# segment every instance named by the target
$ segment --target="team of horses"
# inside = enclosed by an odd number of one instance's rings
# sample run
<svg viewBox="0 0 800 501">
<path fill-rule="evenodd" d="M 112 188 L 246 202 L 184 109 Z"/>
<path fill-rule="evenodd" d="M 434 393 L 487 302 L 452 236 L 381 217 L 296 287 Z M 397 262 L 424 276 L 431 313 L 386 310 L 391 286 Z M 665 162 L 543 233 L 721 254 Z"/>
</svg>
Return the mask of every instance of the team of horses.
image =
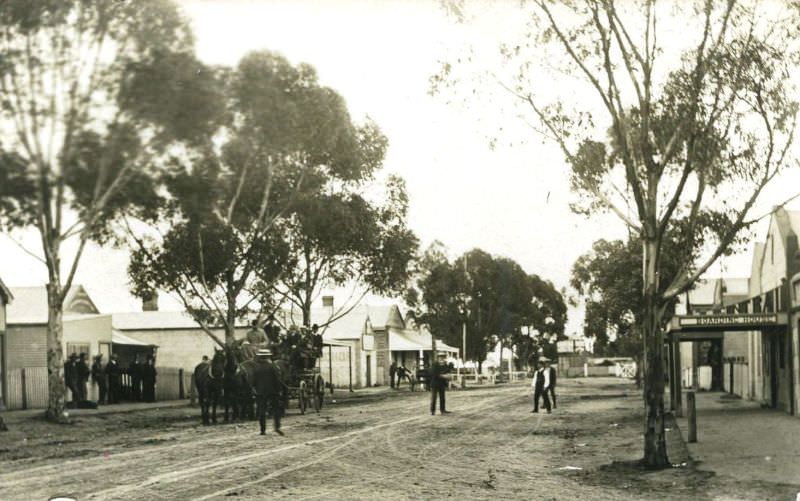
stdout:
<svg viewBox="0 0 800 501">
<path fill-rule="evenodd" d="M 253 389 L 256 385 L 254 367 L 255 361 L 245 357 L 241 350 L 236 347 L 226 347 L 222 349 L 216 349 L 210 361 L 198 364 L 195 368 L 193 376 L 200 406 L 203 424 L 217 423 L 217 407 L 223 405 L 225 422 L 256 418 L 255 411 L 255 401 Z M 276 367 L 279 381 L 270 381 L 269 385 L 276 384 L 286 389 L 285 377 L 288 373 L 285 362 L 279 360 L 272 362 Z M 287 394 L 284 390 L 284 397 L 280 400 L 285 401 Z"/>
</svg>

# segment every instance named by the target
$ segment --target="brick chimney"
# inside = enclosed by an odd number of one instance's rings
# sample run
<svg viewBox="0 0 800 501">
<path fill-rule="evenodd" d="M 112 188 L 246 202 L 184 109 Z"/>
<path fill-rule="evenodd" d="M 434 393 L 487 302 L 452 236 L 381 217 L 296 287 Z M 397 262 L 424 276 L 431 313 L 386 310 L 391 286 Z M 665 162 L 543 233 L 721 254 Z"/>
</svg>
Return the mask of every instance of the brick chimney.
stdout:
<svg viewBox="0 0 800 501">
<path fill-rule="evenodd" d="M 158 311 L 158 291 L 154 291 L 147 296 L 142 298 L 142 311 Z"/>
</svg>

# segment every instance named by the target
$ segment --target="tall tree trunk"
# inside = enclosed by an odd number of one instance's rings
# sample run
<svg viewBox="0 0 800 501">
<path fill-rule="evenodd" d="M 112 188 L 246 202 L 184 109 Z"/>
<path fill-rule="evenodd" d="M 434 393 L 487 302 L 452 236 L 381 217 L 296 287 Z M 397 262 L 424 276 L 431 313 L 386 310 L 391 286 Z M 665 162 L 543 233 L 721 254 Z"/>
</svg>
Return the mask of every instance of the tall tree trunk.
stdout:
<svg viewBox="0 0 800 501">
<path fill-rule="evenodd" d="M 68 420 L 65 414 L 65 387 L 63 371 L 63 306 L 60 285 L 56 282 L 51 281 L 47 286 L 48 317 L 47 334 L 48 401 L 48 406 L 45 413 L 46 418 L 52 421 L 64 423 Z"/>
<path fill-rule="evenodd" d="M 231 348 L 235 342 L 236 318 L 236 300 L 235 283 L 233 273 L 229 271 L 227 275 L 227 288 L 226 307 L 225 338 L 225 346 Z"/>
<path fill-rule="evenodd" d="M 644 307 L 642 327 L 644 346 L 645 375 L 644 386 L 644 401 L 646 409 L 644 443 L 644 463 L 649 468 L 663 468 L 669 465 L 666 448 L 664 414 L 664 391 L 665 387 L 663 357 L 663 338 L 661 327 L 660 309 L 657 299 L 658 284 L 657 265 L 657 246 L 655 241 L 644 240 Z"/>
</svg>

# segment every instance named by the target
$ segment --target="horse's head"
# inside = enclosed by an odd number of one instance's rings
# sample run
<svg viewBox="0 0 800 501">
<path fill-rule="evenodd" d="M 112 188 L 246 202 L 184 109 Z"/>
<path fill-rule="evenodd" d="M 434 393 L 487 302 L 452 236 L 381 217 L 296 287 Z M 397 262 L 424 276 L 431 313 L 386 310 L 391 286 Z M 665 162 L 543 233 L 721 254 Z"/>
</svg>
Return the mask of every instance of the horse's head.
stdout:
<svg viewBox="0 0 800 501">
<path fill-rule="evenodd" d="M 224 371 L 226 375 L 232 375 L 236 373 L 237 369 L 239 363 L 242 359 L 241 351 L 235 346 L 227 346 L 224 348 L 225 360 Z"/>
<path fill-rule="evenodd" d="M 221 378 L 224 374 L 225 366 L 226 362 L 226 358 L 224 350 L 215 349 L 214 355 L 211 361 L 211 366 L 210 370 L 212 377 L 217 378 Z"/>
</svg>

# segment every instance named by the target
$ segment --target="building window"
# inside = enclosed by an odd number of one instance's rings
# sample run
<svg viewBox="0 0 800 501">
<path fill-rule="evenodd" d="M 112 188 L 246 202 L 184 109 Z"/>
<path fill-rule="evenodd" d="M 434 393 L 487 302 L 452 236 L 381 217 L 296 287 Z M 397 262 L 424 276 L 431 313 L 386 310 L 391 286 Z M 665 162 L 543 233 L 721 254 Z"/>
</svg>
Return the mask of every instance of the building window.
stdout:
<svg viewBox="0 0 800 501">
<path fill-rule="evenodd" d="M 66 356 L 73 354 L 79 355 L 81 353 L 85 353 L 88 357 L 90 354 L 90 347 L 89 343 L 67 343 L 66 348 Z"/>
</svg>

